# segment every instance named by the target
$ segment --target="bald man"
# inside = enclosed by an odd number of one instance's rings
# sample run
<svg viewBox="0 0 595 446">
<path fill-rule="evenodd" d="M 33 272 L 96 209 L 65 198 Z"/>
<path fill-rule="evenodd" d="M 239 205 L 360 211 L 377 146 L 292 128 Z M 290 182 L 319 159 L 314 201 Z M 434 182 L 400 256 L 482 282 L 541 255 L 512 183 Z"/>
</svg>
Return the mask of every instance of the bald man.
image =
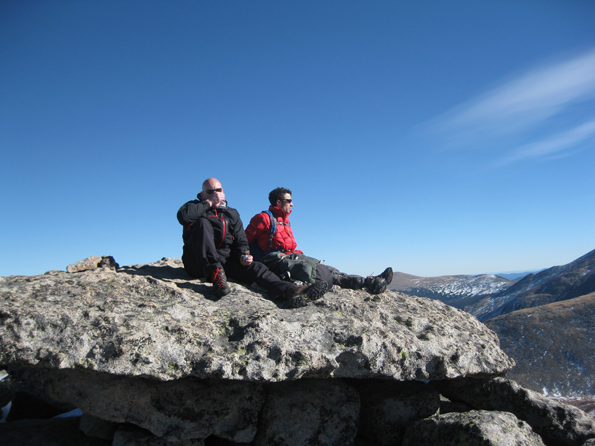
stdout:
<svg viewBox="0 0 595 446">
<path fill-rule="evenodd" d="M 241 219 L 236 209 L 228 207 L 224 191 L 220 181 L 214 178 L 209 178 L 203 182 L 202 190 L 197 196 L 197 200 L 189 201 L 180 208 L 177 214 L 178 221 L 183 227 L 183 239 L 184 243 L 182 260 L 186 271 L 193 278 L 203 278 L 212 283 L 216 296 L 220 298 L 230 293 L 231 289 L 227 281 L 227 274 L 230 278 L 249 283 L 255 282 L 265 289 L 272 300 L 282 301 L 292 308 L 304 306 L 310 301 L 320 298 L 328 289 L 327 282 L 320 282 L 307 286 L 296 286 L 289 282 L 282 280 L 263 264 L 255 261 L 251 255 Z"/>
</svg>

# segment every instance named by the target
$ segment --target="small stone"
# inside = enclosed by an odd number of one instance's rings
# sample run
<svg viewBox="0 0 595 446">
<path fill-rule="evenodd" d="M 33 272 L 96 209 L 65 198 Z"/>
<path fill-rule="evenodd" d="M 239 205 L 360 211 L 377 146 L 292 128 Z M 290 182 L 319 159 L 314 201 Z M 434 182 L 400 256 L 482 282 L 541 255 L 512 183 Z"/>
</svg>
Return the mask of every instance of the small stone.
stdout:
<svg viewBox="0 0 595 446">
<path fill-rule="evenodd" d="M 98 265 L 99 268 L 107 268 L 113 270 L 117 270 L 119 267 L 119 265 L 112 256 L 103 256 L 100 261 Z"/>
<path fill-rule="evenodd" d="M 66 270 L 70 273 L 80 272 L 88 270 L 92 270 L 98 268 L 99 263 L 102 261 L 102 257 L 96 256 L 91 256 L 87 258 L 79 261 L 73 264 L 67 266 Z"/>
</svg>

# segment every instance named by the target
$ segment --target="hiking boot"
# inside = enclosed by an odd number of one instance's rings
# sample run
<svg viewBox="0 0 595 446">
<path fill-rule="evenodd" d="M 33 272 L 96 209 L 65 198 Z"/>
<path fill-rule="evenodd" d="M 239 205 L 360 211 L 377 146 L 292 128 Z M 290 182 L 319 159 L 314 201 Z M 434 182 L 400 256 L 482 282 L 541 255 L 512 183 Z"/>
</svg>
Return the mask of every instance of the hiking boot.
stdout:
<svg viewBox="0 0 595 446">
<path fill-rule="evenodd" d="M 369 276 L 365 278 L 364 284 L 370 294 L 378 294 L 386 292 L 386 285 L 388 285 L 387 281 L 381 276 L 388 270 L 385 270 L 381 275 L 377 276 Z M 390 270 L 391 276 L 392 276 L 392 270 Z"/>
<path fill-rule="evenodd" d="M 391 267 L 387 267 L 380 275 L 374 277 L 385 279 L 386 286 L 387 285 L 388 285 L 392 282 L 393 276 L 393 271 Z"/>
<path fill-rule="evenodd" d="M 379 294 L 386 291 L 388 285 L 392 282 L 393 276 L 393 271 L 391 267 L 387 267 L 380 275 L 374 276 L 369 276 L 364 280 L 364 285 L 368 290 L 370 294 Z"/>
<path fill-rule="evenodd" d="M 302 295 L 298 295 L 290 298 L 286 301 L 289 308 L 298 308 L 302 307 L 307 306 L 307 299 Z"/>
<path fill-rule="evenodd" d="M 286 290 L 285 294 L 286 300 L 290 308 L 297 308 L 306 306 L 309 301 L 313 301 L 319 299 L 327 292 L 329 287 L 327 281 L 321 281 L 314 284 L 305 286 L 294 286 Z"/>
<path fill-rule="evenodd" d="M 339 281 L 338 285 L 342 288 L 358 290 L 363 288 L 365 283 L 365 279 L 363 277 L 355 275 L 342 275 L 339 277 Z"/>
<path fill-rule="evenodd" d="M 205 276 L 205 280 L 209 283 L 214 283 L 216 277 L 220 268 L 215 266 L 211 266 L 207 271 L 206 275 Z"/>
<path fill-rule="evenodd" d="M 384 278 L 377 276 L 374 277 L 370 276 L 365 279 L 365 286 L 370 294 L 379 294 L 387 290 L 387 284 Z"/>
<path fill-rule="evenodd" d="M 224 270 L 221 268 L 216 267 L 211 274 L 210 277 L 212 277 L 213 286 L 216 296 L 220 298 L 230 293 L 231 289 L 228 284 L 226 276 Z"/>
<path fill-rule="evenodd" d="M 322 297 L 329 289 L 329 283 L 325 281 L 321 281 L 309 286 L 305 294 L 306 298 L 312 301 L 317 300 Z"/>
</svg>

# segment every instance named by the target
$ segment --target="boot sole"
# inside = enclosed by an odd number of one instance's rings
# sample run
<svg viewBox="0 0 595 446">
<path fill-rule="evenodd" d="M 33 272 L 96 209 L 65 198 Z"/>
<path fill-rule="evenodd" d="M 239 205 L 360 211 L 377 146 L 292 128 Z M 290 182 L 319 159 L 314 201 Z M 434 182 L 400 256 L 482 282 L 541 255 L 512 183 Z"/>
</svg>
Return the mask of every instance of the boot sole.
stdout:
<svg viewBox="0 0 595 446">
<path fill-rule="evenodd" d="M 329 287 L 328 283 L 325 281 L 321 281 L 314 284 L 308 289 L 304 295 L 305 298 L 312 301 L 316 300 L 320 298 L 328 291 Z"/>
<path fill-rule="evenodd" d="M 306 306 L 307 306 L 307 304 L 306 300 L 303 295 L 299 295 L 292 298 L 287 302 L 287 306 L 290 308 L 300 308 Z"/>
<path fill-rule="evenodd" d="M 393 278 L 393 272 L 392 268 L 388 267 L 379 277 L 380 277 L 384 279 L 387 285 L 391 283 Z"/>
</svg>

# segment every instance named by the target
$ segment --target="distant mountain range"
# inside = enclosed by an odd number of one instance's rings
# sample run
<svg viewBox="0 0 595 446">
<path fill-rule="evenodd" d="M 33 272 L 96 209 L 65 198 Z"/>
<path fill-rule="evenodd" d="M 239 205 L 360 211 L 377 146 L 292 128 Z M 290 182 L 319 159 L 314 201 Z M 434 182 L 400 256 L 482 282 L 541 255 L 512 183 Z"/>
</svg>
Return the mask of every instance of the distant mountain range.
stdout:
<svg viewBox="0 0 595 446">
<path fill-rule="evenodd" d="M 469 312 L 483 322 L 497 316 L 521 309 L 533 307 L 584 295 L 595 290 L 595 249 L 576 260 L 566 265 L 552 267 L 539 272 L 526 274 L 519 280 L 510 280 L 500 275 L 489 274 L 475 275 L 458 275 L 431 277 L 422 277 L 396 272 L 389 288 L 406 294 L 432 298 Z"/>
<path fill-rule="evenodd" d="M 502 273 L 504 272 L 498 273 L 493 273 L 493 274 L 507 279 L 511 281 L 517 281 L 528 275 L 528 274 L 535 273 L 542 271 L 543 270 L 530 270 L 528 271 L 510 272 Z"/>
<path fill-rule="evenodd" d="M 551 267 L 536 274 L 530 274 L 522 279 L 496 294 L 485 297 L 462 308 L 474 315 L 481 321 L 485 321 L 497 316 L 525 308 L 529 308 L 582 296 L 595 291 L 595 249 L 567 265 Z"/>
<path fill-rule="evenodd" d="M 458 275 L 431 277 L 420 277 L 398 272 L 394 274 L 390 289 L 407 294 L 439 300 L 454 307 L 463 308 L 486 296 L 496 294 L 509 288 L 514 282 L 506 278 L 496 275 Z"/>
<path fill-rule="evenodd" d="M 595 397 L 595 294 L 595 249 L 570 263 L 529 274 L 514 282 L 498 275 L 419 277 L 396 272 L 390 288 L 408 294 L 433 298 L 466 311 L 474 315 L 499 335 L 503 350 L 518 363 L 509 376 L 525 387 L 550 395 Z"/>
</svg>

